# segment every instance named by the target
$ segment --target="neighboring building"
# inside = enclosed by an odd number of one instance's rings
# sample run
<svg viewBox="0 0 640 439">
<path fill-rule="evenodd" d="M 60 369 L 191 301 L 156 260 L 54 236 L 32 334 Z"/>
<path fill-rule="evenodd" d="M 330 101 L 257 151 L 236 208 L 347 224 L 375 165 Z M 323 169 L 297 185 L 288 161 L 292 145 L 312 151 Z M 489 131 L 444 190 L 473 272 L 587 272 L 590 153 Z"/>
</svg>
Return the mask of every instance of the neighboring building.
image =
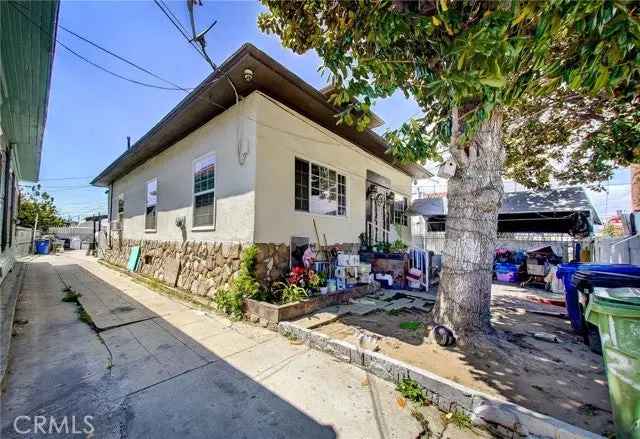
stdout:
<svg viewBox="0 0 640 439">
<path fill-rule="evenodd" d="M 17 241 L 15 235 L 17 210 L 19 201 L 18 180 L 38 181 L 39 176 L 43 135 L 46 118 L 53 60 L 55 48 L 55 38 L 59 5 L 59 1 L 15 2 L 1 1 L 0 6 L 0 162 L 0 278 L 4 280 L 14 263 Z"/>
<path fill-rule="evenodd" d="M 292 237 L 305 237 L 316 243 L 315 221 L 320 239 L 329 243 L 358 243 L 360 233 L 367 233 L 372 242 L 400 240 L 410 242 L 410 231 L 404 211 L 410 198 L 412 180 L 430 175 L 421 166 L 396 164 L 386 152 L 387 146 L 382 138 L 369 129 L 358 131 L 353 127 L 336 124 L 338 110 L 326 100 L 331 90 L 318 91 L 254 46 L 245 44 L 134 145 L 93 180 L 93 185 L 109 187 L 111 228 L 123 238 L 149 242 L 158 241 L 224 243 L 249 243 L 289 245 Z M 238 105 L 234 94 L 234 86 L 240 97 Z"/>
</svg>

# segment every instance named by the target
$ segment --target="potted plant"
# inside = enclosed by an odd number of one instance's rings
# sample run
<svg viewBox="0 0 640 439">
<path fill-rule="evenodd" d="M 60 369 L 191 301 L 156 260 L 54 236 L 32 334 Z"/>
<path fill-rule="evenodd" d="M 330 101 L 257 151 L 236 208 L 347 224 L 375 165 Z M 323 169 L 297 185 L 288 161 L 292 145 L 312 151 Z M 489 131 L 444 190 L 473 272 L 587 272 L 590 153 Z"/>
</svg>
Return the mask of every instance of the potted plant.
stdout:
<svg viewBox="0 0 640 439">
<path fill-rule="evenodd" d="M 408 246 L 406 243 L 399 239 L 395 240 L 390 246 L 390 252 L 395 253 L 404 253 L 408 250 Z"/>
<path fill-rule="evenodd" d="M 319 286 L 318 284 L 319 290 L 321 295 L 326 295 L 328 292 L 327 282 L 327 278 L 325 273 L 318 273 L 317 275 L 319 279 Z"/>
<path fill-rule="evenodd" d="M 312 270 L 309 270 L 307 277 L 308 286 L 315 292 L 318 292 L 320 287 L 321 281 L 320 275 Z"/>
</svg>

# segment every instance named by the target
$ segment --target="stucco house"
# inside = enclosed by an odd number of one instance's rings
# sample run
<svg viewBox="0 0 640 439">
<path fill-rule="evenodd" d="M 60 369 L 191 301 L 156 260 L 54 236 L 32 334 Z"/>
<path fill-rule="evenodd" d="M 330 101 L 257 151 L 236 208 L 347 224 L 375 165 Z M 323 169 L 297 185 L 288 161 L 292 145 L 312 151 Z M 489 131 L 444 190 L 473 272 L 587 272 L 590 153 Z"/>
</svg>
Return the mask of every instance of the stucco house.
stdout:
<svg viewBox="0 0 640 439">
<path fill-rule="evenodd" d="M 386 152 L 387 146 L 382 138 L 368 128 L 361 132 L 352 127 L 336 124 L 338 110 L 327 101 L 331 89 L 317 90 L 263 52 L 246 43 L 221 65 L 218 71 L 207 78 L 155 126 L 95 178 L 92 184 L 109 188 L 109 214 L 112 227 L 111 245 L 117 249 L 125 242 L 125 251 L 117 256 L 106 256 L 121 263 L 126 256 L 126 246 L 136 242 L 164 260 L 168 245 L 183 258 L 186 249 L 202 246 L 207 254 L 222 252 L 222 244 L 227 255 L 238 253 L 231 246 L 255 243 L 265 249 L 260 256 L 280 254 L 275 265 L 283 269 L 292 237 L 306 237 L 315 243 L 314 219 L 321 238 L 329 243 L 358 243 L 360 234 L 365 233 L 372 242 L 403 240 L 409 243 L 411 237 L 405 212 L 411 192 L 412 180 L 428 174 L 421 166 L 396 163 Z M 150 273 L 162 278 L 159 262 L 150 257 L 142 259 Z M 374 116 L 371 129 L 382 122 Z"/>
</svg>

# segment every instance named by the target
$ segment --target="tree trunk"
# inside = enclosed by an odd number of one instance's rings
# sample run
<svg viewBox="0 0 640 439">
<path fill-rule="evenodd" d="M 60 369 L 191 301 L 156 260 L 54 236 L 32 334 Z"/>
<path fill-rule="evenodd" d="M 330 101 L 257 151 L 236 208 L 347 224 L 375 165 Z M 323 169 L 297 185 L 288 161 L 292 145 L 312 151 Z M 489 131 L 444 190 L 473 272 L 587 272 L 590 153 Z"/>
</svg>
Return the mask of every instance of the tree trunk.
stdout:
<svg viewBox="0 0 640 439">
<path fill-rule="evenodd" d="M 501 175 L 505 154 L 501 138 L 502 115 L 496 110 L 491 118 L 482 124 L 474 138 L 467 145 L 455 145 L 457 123 L 454 119 L 454 132 L 451 151 L 457 163 L 455 175 L 448 180 L 448 211 L 441 277 L 437 301 L 434 311 L 435 322 L 451 329 L 458 340 L 462 343 L 476 336 L 492 332 L 490 308 L 493 264 L 497 235 L 498 213 L 503 195 L 503 186 Z M 457 120 L 457 111 L 454 116 Z"/>
<path fill-rule="evenodd" d="M 631 212 L 640 212 L 640 165 L 634 164 L 630 166 L 631 174 Z"/>
</svg>

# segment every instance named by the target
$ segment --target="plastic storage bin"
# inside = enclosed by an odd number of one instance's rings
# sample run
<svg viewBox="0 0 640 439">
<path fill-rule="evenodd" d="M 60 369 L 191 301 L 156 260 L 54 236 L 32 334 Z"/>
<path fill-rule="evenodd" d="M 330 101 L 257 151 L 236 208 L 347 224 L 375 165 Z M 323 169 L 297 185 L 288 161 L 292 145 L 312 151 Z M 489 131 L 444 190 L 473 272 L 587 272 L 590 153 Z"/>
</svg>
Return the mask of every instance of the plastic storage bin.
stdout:
<svg viewBox="0 0 640 439">
<path fill-rule="evenodd" d="M 610 398 L 616 430 L 616 437 L 625 438 L 640 439 L 640 336 L 640 288 L 596 288 L 592 296 L 586 311 L 586 320 L 598 327 L 602 345 Z"/>
<path fill-rule="evenodd" d="M 519 265 L 511 263 L 503 263 L 497 262 L 495 266 L 496 279 L 501 282 L 516 283 L 520 280 L 519 272 L 520 268 Z"/>
</svg>

